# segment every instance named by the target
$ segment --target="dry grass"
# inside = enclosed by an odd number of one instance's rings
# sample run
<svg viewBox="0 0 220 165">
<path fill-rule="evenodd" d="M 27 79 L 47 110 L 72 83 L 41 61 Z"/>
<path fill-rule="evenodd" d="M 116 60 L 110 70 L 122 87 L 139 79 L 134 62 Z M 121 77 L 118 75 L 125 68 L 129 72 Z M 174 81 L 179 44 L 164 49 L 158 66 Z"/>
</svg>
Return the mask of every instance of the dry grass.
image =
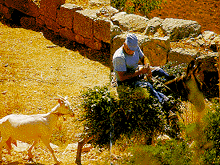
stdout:
<svg viewBox="0 0 220 165">
<path fill-rule="evenodd" d="M 57 95 L 68 96 L 72 105 L 76 110 L 76 117 L 74 118 L 67 117 L 59 119 L 57 126 L 54 131 L 51 141 L 61 147 L 56 153 L 57 157 L 66 164 L 74 164 L 76 151 L 70 151 L 67 155 L 62 155 L 64 149 L 68 143 L 75 143 L 77 140 L 76 135 L 82 131 L 81 123 L 77 120 L 79 114 L 77 107 L 80 104 L 79 97 L 81 90 L 88 87 L 92 88 L 97 85 L 101 85 L 109 83 L 109 74 L 110 72 L 108 66 L 110 62 L 109 59 L 108 51 L 104 52 L 93 51 L 77 44 L 75 48 L 70 46 L 66 48 L 64 43 L 48 32 L 43 33 L 16 27 L 12 27 L 0 22 L 0 101 L 0 118 L 8 114 L 15 113 L 30 114 L 45 113 L 51 110 L 58 102 L 52 99 L 57 97 Z M 51 156 L 47 149 L 41 143 L 36 148 L 35 157 L 36 163 L 47 164 L 52 164 Z M 7 155 L 7 163 L 25 164 L 28 162 L 22 158 L 28 153 L 21 153 L 13 152 L 11 157 Z M 82 158 L 88 162 L 91 160 L 88 154 L 84 154 Z M 95 152 L 95 156 L 101 153 Z"/>
</svg>

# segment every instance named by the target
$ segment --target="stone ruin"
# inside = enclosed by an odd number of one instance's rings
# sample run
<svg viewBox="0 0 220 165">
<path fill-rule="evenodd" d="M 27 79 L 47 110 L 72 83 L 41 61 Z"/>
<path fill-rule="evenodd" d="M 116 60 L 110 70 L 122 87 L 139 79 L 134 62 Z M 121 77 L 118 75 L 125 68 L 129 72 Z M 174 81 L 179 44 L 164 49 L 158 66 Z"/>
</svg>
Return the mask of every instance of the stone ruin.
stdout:
<svg viewBox="0 0 220 165">
<path fill-rule="evenodd" d="M 156 17 L 149 20 L 148 18 L 133 14 L 128 14 L 125 12 L 120 12 L 109 4 L 97 5 L 102 6 L 97 9 L 88 8 L 84 10 L 82 6 L 78 6 L 74 4 L 65 3 L 65 0 L 41 0 L 40 2 L 29 0 L 0 0 L 0 15 L 2 14 L 7 19 L 17 19 L 22 26 L 26 28 L 37 27 L 50 29 L 53 33 L 69 40 L 83 44 L 92 49 L 96 50 L 100 50 L 105 47 L 106 44 L 110 46 L 111 56 L 123 43 L 128 32 L 132 32 L 137 34 L 139 40 L 139 44 L 144 53 L 149 59 L 152 66 L 157 66 L 166 64 L 169 61 L 177 61 L 177 63 L 187 63 L 196 57 L 206 54 L 210 54 L 219 57 L 218 51 L 220 48 L 220 35 L 218 35 L 213 32 L 207 31 L 201 34 L 201 26 L 195 21 L 170 18 L 163 19 Z M 188 43 L 200 46 L 209 46 L 214 52 L 202 52 L 193 49 L 177 48 L 171 48 L 171 43 L 187 38 L 187 43 Z M 89 1 L 94 6 L 97 2 Z"/>
</svg>

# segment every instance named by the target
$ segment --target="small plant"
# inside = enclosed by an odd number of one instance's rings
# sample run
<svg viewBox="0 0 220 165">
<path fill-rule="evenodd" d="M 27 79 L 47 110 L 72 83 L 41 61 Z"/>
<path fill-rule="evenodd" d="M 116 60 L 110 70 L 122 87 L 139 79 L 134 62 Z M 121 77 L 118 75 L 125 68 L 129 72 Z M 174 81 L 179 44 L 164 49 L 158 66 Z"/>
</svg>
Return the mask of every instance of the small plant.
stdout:
<svg viewBox="0 0 220 165">
<path fill-rule="evenodd" d="M 186 142 L 181 142 L 174 140 L 169 140 L 171 141 L 167 141 L 164 145 L 162 142 L 158 142 L 156 146 L 136 145 L 134 145 L 128 149 L 128 153 L 129 152 L 134 156 L 127 158 L 127 162 L 129 162 L 125 164 L 141 165 L 148 164 L 167 164 L 172 165 L 181 164 L 188 165 L 186 164 L 191 164 L 192 153 L 189 148 Z"/>
</svg>

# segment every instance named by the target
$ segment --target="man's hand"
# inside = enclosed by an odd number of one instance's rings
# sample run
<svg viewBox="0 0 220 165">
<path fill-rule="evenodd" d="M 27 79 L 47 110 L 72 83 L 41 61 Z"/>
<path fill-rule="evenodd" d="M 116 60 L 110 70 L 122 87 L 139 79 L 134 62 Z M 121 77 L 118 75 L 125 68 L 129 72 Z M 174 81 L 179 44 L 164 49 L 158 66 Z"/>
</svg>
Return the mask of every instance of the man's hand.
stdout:
<svg viewBox="0 0 220 165">
<path fill-rule="evenodd" d="M 149 64 L 144 65 L 141 69 L 140 68 L 141 73 L 146 75 L 148 77 L 152 77 L 152 74 Z"/>
</svg>

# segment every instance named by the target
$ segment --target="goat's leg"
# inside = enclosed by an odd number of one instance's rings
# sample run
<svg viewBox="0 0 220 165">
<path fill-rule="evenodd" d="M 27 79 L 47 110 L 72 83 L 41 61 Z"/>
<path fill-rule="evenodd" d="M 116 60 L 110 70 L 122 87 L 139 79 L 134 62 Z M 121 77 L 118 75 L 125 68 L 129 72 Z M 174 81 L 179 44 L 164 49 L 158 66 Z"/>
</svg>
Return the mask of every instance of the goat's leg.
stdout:
<svg viewBox="0 0 220 165">
<path fill-rule="evenodd" d="M 61 164 L 60 163 L 57 159 L 54 153 L 54 150 L 51 148 L 49 138 L 41 138 L 46 147 L 48 148 L 52 155 L 57 164 Z"/>
<path fill-rule="evenodd" d="M 91 137 L 87 137 L 79 141 L 78 144 L 77 152 L 76 159 L 75 163 L 78 165 L 81 165 L 81 157 L 82 149 L 85 144 L 86 143 L 90 141 L 92 138 L 93 140 L 93 136 L 89 136 Z"/>
<path fill-rule="evenodd" d="M 82 149 L 85 143 L 85 139 L 81 140 L 78 142 L 77 154 L 76 157 L 76 162 L 74 162 L 78 165 L 81 165 L 81 157 Z"/>
<path fill-rule="evenodd" d="M 36 145 L 37 141 L 34 141 L 34 142 L 30 148 L 28 150 L 28 158 L 30 162 L 31 160 L 32 162 L 33 156 L 31 152 L 32 148 Z"/>
<path fill-rule="evenodd" d="M 3 138 L 6 136 L 2 136 L 0 139 L 1 140 L 0 143 L 0 162 L 2 162 L 2 150 L 3 144 L 5 144 L 8 139 L 8 136 L 7 138 Z"/>
<path fill-rule="evenodd" d="M 1 139 L 0 144 L 0 162 L 2 162 L 2 136 L 1 138 L 0 141 Z"/>
</svg>

